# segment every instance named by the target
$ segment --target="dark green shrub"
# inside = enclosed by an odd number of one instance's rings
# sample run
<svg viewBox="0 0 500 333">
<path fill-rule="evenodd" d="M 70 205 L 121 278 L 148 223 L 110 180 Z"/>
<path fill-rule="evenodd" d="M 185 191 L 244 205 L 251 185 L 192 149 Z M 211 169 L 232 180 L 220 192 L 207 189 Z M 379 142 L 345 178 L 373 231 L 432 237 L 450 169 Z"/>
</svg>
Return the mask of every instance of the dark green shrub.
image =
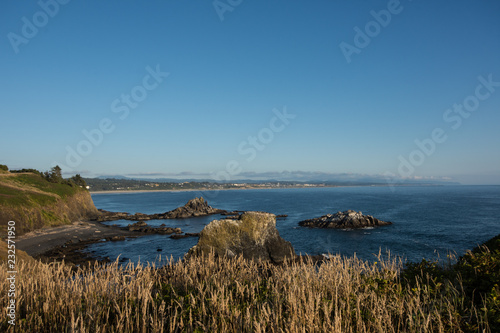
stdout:
<svg viewBox="0 0 500 333">
<path fill-rule="evenodd" d="M 76 174 L 76 175 L 71 178 L 71 179 L 75 184 L 84 188 L 88 185 L 86 184 L 85 180 L 79 175 L 81 174 Z"/>
<path fill-rule="evenodd" d="M 33 173 L 38 175 L 43 176 L 43 173 L 35 169 L 29 168 L 30 169 L 22 168 L 24 169 L 14 170 L 9 171 L 12 173 Z"/>
<path fill-rule="evenodd" d="M 453 285 L 456 290 L 463 290 L 465 297 L 464 304 L 473 305 L 488 318 L 489 326 L 492 332 L 500 332 L 500 234 L 481 245 L 468 252 L 459 259 L 457 263 L 448 267 L 444 267 L 436 261 L 423 260 L 418 263 L 408 263 L 400 275 L 401 282 L 407 288 L 411 288 L 420 283 L 424 283 L 433 289 L 435 295 L 444 292 L 443 285 Z M 472 322 L 466 319 L 472 317 L 470 313 L 460 313 L 464 321 L 463 325 L 466 331 L 476 331 L 483 323 Z"/>
</svg>

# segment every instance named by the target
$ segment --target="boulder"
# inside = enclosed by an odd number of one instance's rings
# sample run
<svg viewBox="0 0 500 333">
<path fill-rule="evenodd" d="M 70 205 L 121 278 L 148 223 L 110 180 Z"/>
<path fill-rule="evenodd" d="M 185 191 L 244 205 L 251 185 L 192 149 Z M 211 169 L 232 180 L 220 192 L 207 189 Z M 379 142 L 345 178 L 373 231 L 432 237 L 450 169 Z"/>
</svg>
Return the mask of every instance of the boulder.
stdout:
<svg viewBox="0 0 500 333">
<path fill-rule="evenodd" d="M 179 239 L 191 237 L 199 237 L 199 233 L 186 233 L 184 234 L 175 234 L 170 236 L 170 238 L 175 239 Z"/>
<path fill-rule="evenodd" d="M 124 212 L 111 212 L 101 209 L 98 210 L 99 214 L 94 218 L 90 220 L 100 222 L 110 221 L 113 221 L 123 219 L 127 219 L 129 216 L 129 214 Z"/>
<path fill-rule="evenodd" d="M 286 241 L 280 237 L 278 230 L 276 228 L 276 216 L 272 214 L 260 212 L 246 212 L 237 219 L 227 219 L 215 220 L 211 222 L 202 230 L 197 244 L 189 250 L 187 257 L 209 254 L 212 250 L 215 255 L 233 257 L 241 254 L 244 258 L 250 259 L 270 261 L 277 263 L 281 262 L 286 258 L 292 259 L 296 257 L 295 252 L 290 242 Z"/>
<path fill-rule="evenodd" d="M 299 226 L 314 228 L 325 228 L 348 229 L 364 228 L 369 227 L 383 226 L 392 224 L 392 222 L 381 221 L 374 217 L 369 215 L 363 215 L 362 212 L 357 212 L 352 210 L 348 210 L 343 212 L 338 212 L 334 214 L 329 214 L 316 218 L 306 220 L 299 222 Z"/>
<path fill-rule="evenodd" d="M 129 225 L 128 226 L 128 230 L 131 231 L 142 231 L 147 227 L 148 227 L 147 223 L 144 222 L 144 221 L 140 221 L 133 224 Z"/>
<path fill-rule="evenodd" d="M 129 231 L 133 231 L 152 234 L 160 234 L 169 235 L 174 233 L 179 234 L 183 233 L 182 232 L 180 228 L 162 227 L 155 228 L 150 226 L 145 222 L 144 221 L 140 221 L 133 224 L 128 225 L 128 227 L 127 227 Z"/>
</svg>

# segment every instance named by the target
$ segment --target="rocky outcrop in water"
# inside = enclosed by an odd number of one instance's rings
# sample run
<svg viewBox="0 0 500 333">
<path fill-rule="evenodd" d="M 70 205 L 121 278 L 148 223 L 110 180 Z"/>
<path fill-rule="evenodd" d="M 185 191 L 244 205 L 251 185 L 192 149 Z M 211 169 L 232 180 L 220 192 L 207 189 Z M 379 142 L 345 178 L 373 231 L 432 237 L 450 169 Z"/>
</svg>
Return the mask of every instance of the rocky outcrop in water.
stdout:
<svg viewBox="0 0 500 333">
<path fill-rule="evenodd" d="M 207 201 L 203 197 L 199 197 L 188 201 L 184 206 L 177 208 L 173 210 L 160 215 L 165 219 L 171 219 L 186 218 L 211 215 L 223 213 L 227 212 L 224 210 L 216 209 L 208 205 Z"/>
<path fill-rule="evenodd" d="M 175 234 L 170 236 L 170 238 L 175 239 L 179 239 L 191 237 L 199 237 L 200 234 L 198 233 L 187 233 L 183 234 Z"/>
<path fill-rule="evenodd" d="M 123 212 L 112 212 L 101 209 L 99 209 L 99 214 L 93 219 L 90 220 L 92 221 L 103 222 L 110 221 L 114 221 L 123 219 L 126 220 L 130 218 L 131 216 L 130 214 Z"/>
<path fill-rule="evenodd" d="M 299 222 L 299 226 L 314 228 L 325 228 L 348 229 L 364 228 L 369 227 L 383 226 L 392 224 L 392 222 L 381 221 L 374 217 L 369 215 L 364 215 L 360 212 L 358 212 L 351 210 L 347 210 L 347 211 L 335 213 L 336 214 L 329 214 L 316 218 L 306 220 Z"/>
<path fill-rule="evenodd" d="M 290 242 L 286 241 L 280 237 L 278 230 L 276 228 L 276 216 L 272 214 L 260 212 L 245 212 L 237 219 L 228 219 L 214 220 L 202 230 L 198 243 L 188 252 L 187 257 L 208 254 L 212 251 L 218 256 L 223 256 L 232 257 L 240 255 L 248 259 L 258 259 L 280 263 L 286 258 L 296 258 L 295 252 Z"/>
<path fill-rule="evenodd" d="M 128 226 L 128 230 L 131 231 L 135 231 L 144 233 L 157 234 L 163 234 L 167 235 L 174 234 L 181 234 L 182 232 L 180 228 L 162 227 L 153 227 L 149 226 L 146 222 L 142 221 L 140 221 L 133 224 L 129 225 Z"/>
<path fill-rule="evenodd" d="M 95 220 L 99 222 L 121 220 L 142 221 L 164 219 L 175 219 L 195 217 L 226 213 L 226 211 L 224 210 L 214 208 L 208 205 L 207 201 L 202 197 L 190 200 L 183 206 L 168 212 L 157 214 L 149 214 L 137 213 L 132 215 L 124 212 L 111 212 L 103 210 L 99 210 L 99 215 Z"/>
</svg>

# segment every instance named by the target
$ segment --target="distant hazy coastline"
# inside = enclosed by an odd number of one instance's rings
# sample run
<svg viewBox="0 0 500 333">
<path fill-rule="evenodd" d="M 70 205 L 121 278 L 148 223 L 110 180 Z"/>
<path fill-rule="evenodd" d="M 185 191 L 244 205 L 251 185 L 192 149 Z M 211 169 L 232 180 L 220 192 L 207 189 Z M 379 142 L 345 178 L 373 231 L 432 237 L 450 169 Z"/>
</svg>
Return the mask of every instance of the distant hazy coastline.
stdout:
<svg viewBox="0 0 500 333">
<path fill-rule="evenodd" d="M 423 187 L 434 187 L 447 186 L 440 184 L 400 184 L 396 185 L 392 184 L 371 184 L 367 185 L 361 184 L 355 184 L 351 185 L 325 185 L 293 186 L 269 187 L 261 187 L 257 186 L 253 187 L 229 188 L 211 189 L 207 188 L 193 189 L 179 189 L 157 190 L 153 189 L 149 190 L 96 190 L 98 191 L 89 190 L 90 194 L 115 194 L 138 193 L 149 193 L 172 192 L 200 192 L 204 191 L 209 192 L 223 191 L 238 190 L 260 190 L 283 189 L 292 189 L 315 188 L 332 188 L 355 187 L 389 187 L 393 186 L 402 187 L 416 186 Z M 448 186 L 458 186 L 453 184 Z"/>
<path fill-rule="evenodd" d="M 258 187 L 232 188 L 210 189 L 181 189 L 159 190 L 116 190 L 94 191 L 90 190 L 89 192 L 92 194 L 115 194 L 138 193 L 149 193 L 172 192 L 200 192 L 204 191 L 209 192 L 223 191 L 238 190 L 259 190 L 282 189 L 289 189 L 312 188 L 322 188 L 345 187 L 359 187 L 382 186 L 389 186 L 387 185 L 326 185 L 322 186 L 298 186 L 276 187 Z"/>
</svg>

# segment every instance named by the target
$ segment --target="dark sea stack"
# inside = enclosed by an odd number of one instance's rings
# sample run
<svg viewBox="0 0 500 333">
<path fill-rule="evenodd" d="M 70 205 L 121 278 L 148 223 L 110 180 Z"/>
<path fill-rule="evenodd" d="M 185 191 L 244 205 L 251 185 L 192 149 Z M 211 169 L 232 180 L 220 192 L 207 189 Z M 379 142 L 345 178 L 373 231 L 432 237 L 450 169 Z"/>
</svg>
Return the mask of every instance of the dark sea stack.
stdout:
<svg viewBox="0 0 500 333">
<path fill-rule="evenodd" d="M 372 227 L 383 226 L 392 224 L 392 222 L 381 221 L 369 215 L 363 215 L 362 213 L 351 210 L 346 210 L 348 211 L 340 212 L 333 214 L 329 214 L 316 218 L 306 220 L 299 222 L 299 226 L 314 228 L 323 228 L 346 229 L 352 229 Z"/>
<path fill-rule="evenodd" d="M 227 219 L 215 220 L 210 223 L 202 230 L 197 245 L 189 250 L 187 257 L 207 255 L 212 251 L 218 256 L 235 257 L 233 256 L 241 255 L 245 258 L 249 259 L 269 261 L 277 263 L 283 262 L 285 258 L 292 259 L 296 257 L 295 252 L 291 243 L 281 238 L 276 227 L 276 216 L 272 214 L 260 212 L 246 212 L 237 219 Z"/>
<path fill-rule="evenodd" d="M 164 219 L 177 219 L 195 217 L 227 213 L 227 211 L 211 207 L 203 197 L 199 197 L 188 201 L 185 205 L 168 212 L 157 214 L 150 214 L 136 213 L 131 215 L 125 212 L 111 212 L 99 209 L 98 216 L 91 220 L 101 222 L 110 221 L 121 220 L 142 221 Z"/>
<path fill-rule="evenodd" d="M 223 210 L 214 208 L 208 205 L 207 201 L 203 197 L 199 197 L 188 201 L 185 205 L 163 214 L 159 214 L 161 218 L 169 219 L 182 218 L 186 218 L 202 216 L 225 213 L 227 211 Z"/>
</svg>

